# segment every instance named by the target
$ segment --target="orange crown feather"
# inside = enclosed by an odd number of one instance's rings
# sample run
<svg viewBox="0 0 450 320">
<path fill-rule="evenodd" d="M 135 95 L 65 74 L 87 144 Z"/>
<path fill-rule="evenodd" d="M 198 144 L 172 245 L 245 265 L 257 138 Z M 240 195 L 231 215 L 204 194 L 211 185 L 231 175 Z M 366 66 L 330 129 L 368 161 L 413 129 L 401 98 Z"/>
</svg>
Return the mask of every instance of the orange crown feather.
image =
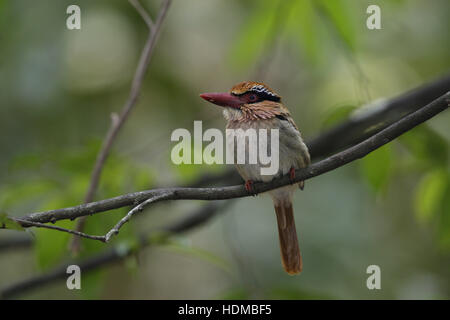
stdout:
<svg viewBox="0 0 450 320">
<path fill-rule="evenodd" d="M 230 91 L 231 94 L 236 95 L 238 96 L 249 92 L 253 92 L 260 95 L 264 95 L 268 100 L 278 101 L 277 102 L 281 100 L 281 97 L 276 93 L 269 87 L 263 83 L 259 82 L 249 81 L 245 81 L 239 83 L 232 87 Z"/>
</svg>

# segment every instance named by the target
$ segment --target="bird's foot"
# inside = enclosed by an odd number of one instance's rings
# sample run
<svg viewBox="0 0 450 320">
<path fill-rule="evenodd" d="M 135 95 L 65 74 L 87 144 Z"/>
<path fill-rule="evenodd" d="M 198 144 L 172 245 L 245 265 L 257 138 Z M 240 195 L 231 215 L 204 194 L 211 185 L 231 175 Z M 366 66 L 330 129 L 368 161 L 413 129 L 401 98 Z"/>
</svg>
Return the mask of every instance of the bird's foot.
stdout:
<svg viewBox="0 0 450 320">
<path fill-rule="evenodd" d="M 253 195 L 256 196 L 256 193 L 253 186 L 253 181 L 251 180 L 246 180 L 245 184 L 245 188 L 247 191 L 248 192 Z"/>
<path fill-rule="evenodd" d="M 299 187 L 302 191 L 304 189 L 304 185 L 305 185 L 304 181 L 300 181 L 298 184 Z"/>
<path fill-rule="evenodd" d="M 295 183 L 295 169 L 292 167 L 289 172 L 289 174 L 290 180 L 292 184 Z M 298 185 L 301 190 L 305 189 L 304 188 L 304 181 L 300 181 L 299 183 L 298 181 Z"/>
<path fill-rule="evenodd" d="M 292 166 L 291 169 L 289 171 L 289 175 L 291 183 L 294 183 L 295 179 L 295 170 Z"/>
</svg>

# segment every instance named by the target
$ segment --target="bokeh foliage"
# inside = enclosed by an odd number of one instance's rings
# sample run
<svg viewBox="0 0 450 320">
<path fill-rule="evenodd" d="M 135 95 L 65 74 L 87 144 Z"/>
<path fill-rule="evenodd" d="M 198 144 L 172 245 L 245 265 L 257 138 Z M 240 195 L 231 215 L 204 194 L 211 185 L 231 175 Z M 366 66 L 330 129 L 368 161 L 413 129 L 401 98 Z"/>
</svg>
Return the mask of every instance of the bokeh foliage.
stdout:
<svg viewBox="0 0 450 320">
<path fill-rule="evenodd" d="M 62 284 L 43 289 L 30 296 L 41 298 L 77 297 L 92 298 L 265 298 L 288 299 L 317 298 L 450 298 L 450 231 L 449 116 L 447 112 L 345 168 L 307 182 L 306 190 L 296 195 L 295 211 L 305 262 L 305 273 L 299 278 L 286 277 L 281 271 L 271 203 L 265 198 L 240 200 L 220 218 L 192 233 L 173 237 L 152 236 L 150 248 L 139 253 L 136 235 L 175 220 L 203 203 L 187 202 L 158 205 L 123 228 L 112 244 L 136 252 L 118 266 L 103 268 L 84 277 L 82 294 L 68 292 Z M 140 101 L 122 132 L 106 165 L 96 198 L 100 199 L 155 186 L 185 185 L 205 173 L 220 172 L 225 166 L 175 166 L 170 161 L 170 133 L 177 128 L 192 129 L 194 120 L 202 120 L 204 129 L 225 127 L 219 111 L 198 99 L 199 92 L 226 90 L 236 82 L 248 79 L 265 81 L 282 95 L 304 136 L 311 137 L 349 117 L 363 105 L 373 100 L 391 97 L 450 72 L 448 0 L 377 1 L 382 11 L 382 30 L 369 31 L 365 26 L 367 1 L 331 0 L 271 0 L 233 1 L 175 0 L 171 9 L 145 81 Z M 82 202 L 96 155 L 109 124 L 109 114 L 120 109 L 128 94 L 130 83 L 146 33 L 144 25 L 127 1 L 113 0 L 77 0 L 82 10 L 82 31 L 65 30 L 65 8 L 74 1 L 41 0 L 33 2 L 21 0 L 0 0 L 0 151 L 0 221 L 7 221 L 4 214 L 19 216 L 25 213 L 76 205 Z M 36 241 L 32 251 L 1 253 L 0 286 L 52 268 L 71 258 L 67 248 L 70 236 L 53 230 L 25 230 Z M 89 217 L 85 232 L 102 235 L 126 213 L 125 208 Z M 383 271 L 383 291 L 375 293 L 365 289 L 365 268 L 370 264 L 379 264 Z M 81 257 L 88 257 L 105 249 L 106 244 L 84 239 Z M 158 1 L 142 1 L 154 14 Z M 19 231 L 1 231 L 0 238 L 16 235 Z M 60 221 L 56 225 L 72 228 L 74 221 Z"/>
</svg>

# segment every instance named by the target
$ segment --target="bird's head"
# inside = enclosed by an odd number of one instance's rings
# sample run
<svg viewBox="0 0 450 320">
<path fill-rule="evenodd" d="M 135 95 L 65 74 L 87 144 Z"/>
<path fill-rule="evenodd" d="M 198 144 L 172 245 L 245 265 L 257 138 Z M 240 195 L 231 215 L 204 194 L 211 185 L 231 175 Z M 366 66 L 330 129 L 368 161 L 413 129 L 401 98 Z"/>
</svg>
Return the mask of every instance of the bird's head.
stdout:
<svg viewBox="0 0 450 320">
<path fill-rule="evenodd" d="M 247 120 L 268 119 L 276 116 L 282 113 L 285 109 L 281 103 L 281 97 L 265 84 L 251 81 L 246 81 L 236 84 L 229 92 L 217 93 L 206 93 L 200 94 L 200 97 L 212 103 L 226 108 L 225 115 L 227 118 Z"/>
</svg>

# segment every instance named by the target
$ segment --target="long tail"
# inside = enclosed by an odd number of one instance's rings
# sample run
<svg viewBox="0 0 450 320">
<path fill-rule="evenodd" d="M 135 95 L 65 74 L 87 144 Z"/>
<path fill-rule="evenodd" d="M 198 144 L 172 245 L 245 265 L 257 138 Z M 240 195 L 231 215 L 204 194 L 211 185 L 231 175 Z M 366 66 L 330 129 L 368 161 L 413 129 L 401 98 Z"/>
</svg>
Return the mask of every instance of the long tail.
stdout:
<svg viewBox="0 0 450 320">
<path fill-rule="evenodd" d="M 282 262 L 284 268 L 287 273 L 291 275 L 299 274 L 302 270 L 302 261 L 297 236 L 293 212 L 292 203 L 288 202 L 279 205 L 275 204 L 275 209 L 277 218 L 279 238 Z"/>
</svg>

